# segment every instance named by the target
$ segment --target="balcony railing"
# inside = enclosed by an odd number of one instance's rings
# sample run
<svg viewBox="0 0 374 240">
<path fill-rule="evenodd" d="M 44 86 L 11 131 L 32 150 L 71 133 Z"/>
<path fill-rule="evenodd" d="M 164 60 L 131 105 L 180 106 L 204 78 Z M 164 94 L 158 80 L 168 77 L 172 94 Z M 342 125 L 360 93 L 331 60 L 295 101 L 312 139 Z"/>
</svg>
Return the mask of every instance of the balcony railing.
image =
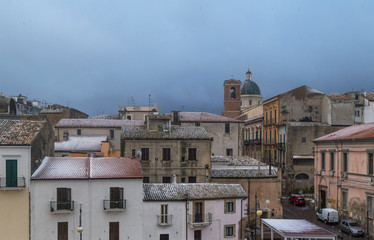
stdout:
<svg viewBox="0 0 374 240">
<path fill-rule="evenodd" d="M 209 226 L 212 222 L 212 213 L 207 213 L 209 214 L 201 215 L 203 214 L 188 215 L 188 224 L 193 227 L 204 226 Z"/>
<path fill-rule="evenodd" d="M 285 147 L 285 143 L 277 143 L 277 148 L 280 149 L 284 149 Z"/>
<path fill-rule="evenodd" d="M 65 213 L 74 211 L 74 201 L 68 201 L 64 202 L 60 201 L 50 201 L 50 211 L 56 213 Z"/>
<path fill-rule="evenodd" d="M 172 224 L 172 215 L 157 215 L 157 222 L 158 226 L 171 226 Z"/>
<path fill-rule="evenodd" d="M 25 188 L 26 186 L 25 177 L 17 177 L 13 178 L 7 177 L 1 177 L 0 180 L 0 186 L 1 190 L 21 189 Z"/>
<path fill-rule="evenodd" d="M 103 207 L 105 211 L 124 211 L 126 208 L 126 200 L 124 199 L 118 199 L 114 200 L 103 200 Z"/>
</svg>

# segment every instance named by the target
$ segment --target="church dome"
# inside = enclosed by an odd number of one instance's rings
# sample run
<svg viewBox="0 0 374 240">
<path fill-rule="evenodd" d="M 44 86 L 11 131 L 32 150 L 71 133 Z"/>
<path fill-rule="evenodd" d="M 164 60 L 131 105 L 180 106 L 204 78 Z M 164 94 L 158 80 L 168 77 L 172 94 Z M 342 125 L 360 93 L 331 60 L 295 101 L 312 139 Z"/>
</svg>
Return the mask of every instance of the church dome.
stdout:
<svg viewBox="0 0 374 240">
<path fill-rule="evenodd" d="M 242 83 L 241 88 L 241 95 L 261 95 L 260 89 L 257 84 L 253 81 L 249 79 L 247 79 Z"/>
</svg>

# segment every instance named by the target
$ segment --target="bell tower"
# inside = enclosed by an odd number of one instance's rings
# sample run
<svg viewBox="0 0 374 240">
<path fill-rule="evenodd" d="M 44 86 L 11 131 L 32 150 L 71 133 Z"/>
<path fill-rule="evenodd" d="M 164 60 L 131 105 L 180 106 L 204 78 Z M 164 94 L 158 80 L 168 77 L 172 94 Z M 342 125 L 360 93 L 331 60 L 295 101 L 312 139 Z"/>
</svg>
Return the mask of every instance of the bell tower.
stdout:
<svg viewBox="0 0 374 240">
<path fill-rule="evenodd" d="M 236 80 L 232 78 L 229 80 L 225 80 L 223 85 L 224 87 L 224 112 L 223 114 L 225 117 L 234 118 L 238 117 L 241 113 L 240 109 L 241 103 L 241 97 L 240 88 L 241 84 L 240 80 Z"/>
</svg>

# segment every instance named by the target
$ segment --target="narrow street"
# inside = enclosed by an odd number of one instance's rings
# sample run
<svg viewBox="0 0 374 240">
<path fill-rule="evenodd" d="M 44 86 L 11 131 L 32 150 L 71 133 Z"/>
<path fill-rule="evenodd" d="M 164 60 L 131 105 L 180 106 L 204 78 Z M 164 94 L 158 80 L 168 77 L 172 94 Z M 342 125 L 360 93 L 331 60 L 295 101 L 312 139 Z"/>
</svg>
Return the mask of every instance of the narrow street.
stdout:
<svg viewBox="0 0 374 240">
<path fill-rule="evenodd" d="M 283 215 L 284 219 L 305 219 L 319 226 L 336 234 L 344 239 L 365 240 L 367 236 L 361 237 L 352 237 L 348 234 L 339 231 L 339 224 L 326 224 L 321 221 L 317 220 L 316 213 L 313 203 L 309 203 L 308 202 L 306 206 L 295 206 L 289 203 L 288 197 L 283 197 L 282 200 L 283 211 Z M 365 226 L 361 226 L 365 229 L 366 230 Z M 343 219 L 339 219 L 339 221 L 341 220 Z"/>
</svg>

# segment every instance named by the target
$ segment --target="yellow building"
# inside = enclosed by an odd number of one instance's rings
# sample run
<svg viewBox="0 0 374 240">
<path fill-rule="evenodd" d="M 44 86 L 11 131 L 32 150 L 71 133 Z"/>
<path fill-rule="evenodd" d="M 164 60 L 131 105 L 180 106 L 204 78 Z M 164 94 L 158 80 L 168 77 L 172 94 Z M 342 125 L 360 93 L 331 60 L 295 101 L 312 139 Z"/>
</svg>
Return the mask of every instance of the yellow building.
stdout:
<svg viewBox="0 0 374 240">
<path fill-rule="evenodd" d="M 2 119 L 0 122 L 0 210 L 1 214 L 0 223 L 0 239 L 13 240 L 24 240 L 29 239 L 29 228 L 30 224 L 29 219 L 29 195 L 30 177 L 33 171 L 41 164 L 41 160 L 47 155 L 53 155 L 53 130 L 49 123 L 44 121 L 27 121 Z"/>
<path fill-rule="evenodd" d="M 263 159 L 264 161 L 273 165 L 278 165 L 279 163 L 278 159 L 277 142 L 277 134 L 279 119 L 279 99 L 277 95 L 263 102 L 263 141 Z"/>
</svg>

